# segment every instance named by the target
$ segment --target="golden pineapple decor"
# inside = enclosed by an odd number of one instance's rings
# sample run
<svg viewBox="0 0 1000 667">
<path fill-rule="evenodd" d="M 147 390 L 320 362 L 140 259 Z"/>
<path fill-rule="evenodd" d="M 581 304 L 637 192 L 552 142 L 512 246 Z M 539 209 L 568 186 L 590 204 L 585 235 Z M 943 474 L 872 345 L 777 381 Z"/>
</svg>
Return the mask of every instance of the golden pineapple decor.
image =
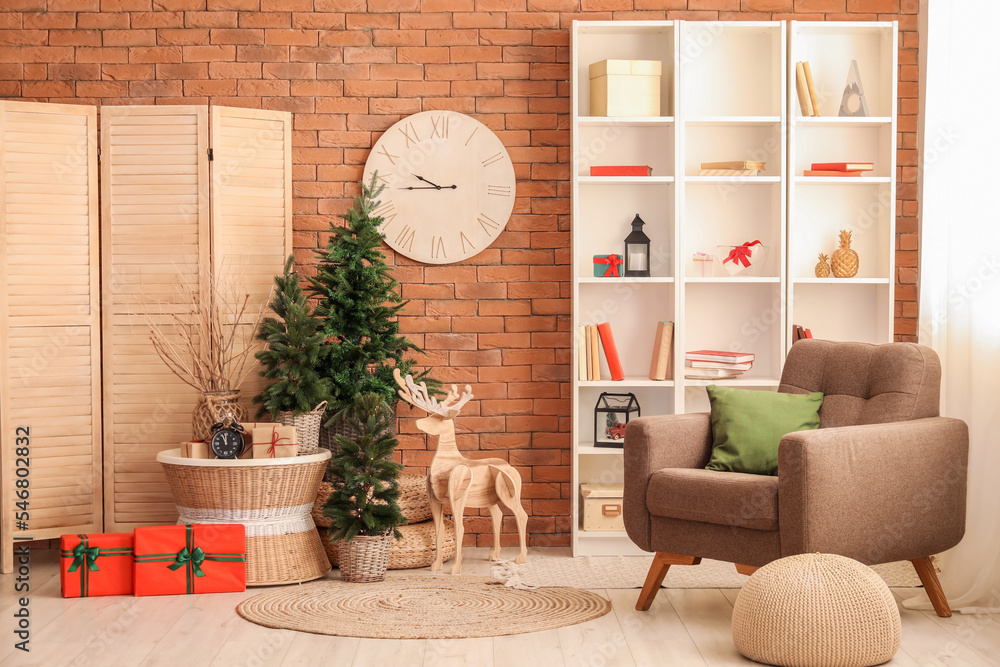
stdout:
<svg viewBox="0 0 1000 667">
<path fill-rule="evenodd" d="M 815 267 L 815 276 L 819 278 L 825 278 L 831 276 L 831 270 L 828 261 L 828 256 L 822 253 L 818 253 L 819 261 Z"/>
<path fill-rule="evenodd" d="M 856 251 L 851 248 L 851 232 L 845 230 L 841 230 L 839 235 L 840 239 L 840 247 L 833 252 L 831 265 L 834 276 L 840 278 L 848 278 L 856 275 L 859 268 L 859 257 Z"/>
</svg>

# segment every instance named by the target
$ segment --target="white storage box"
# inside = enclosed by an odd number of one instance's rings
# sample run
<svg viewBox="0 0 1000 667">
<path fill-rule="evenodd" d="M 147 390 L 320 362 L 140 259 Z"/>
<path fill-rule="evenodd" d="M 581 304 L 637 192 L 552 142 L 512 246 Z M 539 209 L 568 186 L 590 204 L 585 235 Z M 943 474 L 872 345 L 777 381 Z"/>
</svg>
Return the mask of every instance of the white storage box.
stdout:
<svg viewBox="0 0 1000 667">
<path fill-rule="evenodd" d="M 662 65 L 660 61 L 638 60 L 618 60 L 610 59 L 591 64 L 589 68 L 590 90 L 590 116 L 660 116 L 660 85 Z"/>
<path fill-rule="evenodd" d="M 580 487 L 582 510 L 582 531 L 625 531 L 622 512 L 623 484 L 581 483 Z"/>
</svg>

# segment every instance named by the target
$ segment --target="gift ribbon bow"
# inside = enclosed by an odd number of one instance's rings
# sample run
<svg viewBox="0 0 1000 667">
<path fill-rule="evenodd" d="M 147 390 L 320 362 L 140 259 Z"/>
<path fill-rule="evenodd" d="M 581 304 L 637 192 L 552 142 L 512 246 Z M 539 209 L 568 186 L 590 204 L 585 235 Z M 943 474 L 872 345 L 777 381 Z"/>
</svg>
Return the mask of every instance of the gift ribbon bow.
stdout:
<svg viewBox="0 0 1000 667">
<path fill-rule="evenodd" d="M 284 443 L 278 442 L 284 440 L 291 440 L 291 438 L 283 438 L 278 435 L 276 426 L 272 427 L 271 441 L 267 450 L 266 450 L 269 458 L 276 458 L 275 447 L 278 446 L 290 446 L 296 444 L 291 442 Z"/>
<path fill-rule="evenodd" d="M 167 567 L 174 572 L 184 567 L 186 577 L 186 594 L 194 594 L 194 578 L 207 576 L 200 566 L 206 561 L 227 562 L 246 562 L 246 554 L 234 554 L 206 552 L 194 545 L 192 525 L 185 525 L 185 546 L 179 551 L 174 553 L 152 554 L 141 554 L 136 556 L 135 560 L 136 564 L 164 562 L 170 563 Z"/>
<path fill-rule="evenodd" d="M 734 247 L 726 258 L 722 263 L 733 261 L 737 264 L 742 263 L 744 268 L 751 266 L 749 259 L 752 253 L 751 247 L 755 245 L 762 245 L 759 239 L 751 242 L 746 242 L 741 245 Z"/>
<path fill-rule="evenodd" d="M 200 568 L 206 557 L 203 550 L 199 547 L 195 547 L 193 551 L 189 551 L 188 547 L 184 547 L 177 555 L 174 563 L 168 566 L 168 569 L 175 571 L 180 568 L 190 564 L 196 577 L 204 577 L 206 573 Z"/>
<path fill-rule="evenodd" d="M 80 542 L 74 549 L 60 550 L 60 558 L 73 559 L 66 573 L 80 572 L 80 597 L 89 597 L 89 572 L 100 572 L 97 562 L 98 557 L 132 556 L 133 550 L 127 547 L 102 549 L 89 544 L 89 537 L 85 534 L 77 534 Z"/>
<path fill-rule="evenodd" d="M 615 254 L 611 254 L 606 258 L 595 257 L 593 262 L 608 265 L 608 267 L 603 275 L 605 277 L 621 277 L 617 268 L 623 264 L 622 258 Z"/>
</svg>

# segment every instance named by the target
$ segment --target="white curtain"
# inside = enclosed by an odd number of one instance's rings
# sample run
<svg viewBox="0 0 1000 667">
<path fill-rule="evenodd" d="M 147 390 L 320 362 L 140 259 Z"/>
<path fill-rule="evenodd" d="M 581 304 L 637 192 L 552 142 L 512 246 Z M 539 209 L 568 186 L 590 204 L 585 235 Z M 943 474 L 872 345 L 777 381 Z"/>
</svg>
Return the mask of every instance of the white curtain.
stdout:
<svg viewBox="0 0 1000 667">
<path fill-rule="evenodd" d="M 970 427 L 970 451 L 966 532 L 963 541 L 943 557 L 942 586 L 953 608 L 968 612 L 1000 609 L 1000 208 L 997 201 L 1000 196 L 1000 133 L 995 126 L 1000 110 L 1000 53 L 995 26 L 1000 25 L 1000 4 L 995 0 L 922 0 L 921 48 L 922 120 L 918 142 L 921 164 L 919 341 L 935 349 L 943 362 L 942 415 L 963 419 Z M 908 607 L 929 608 L 924 594 L 906 602 Z"/>
</svg>

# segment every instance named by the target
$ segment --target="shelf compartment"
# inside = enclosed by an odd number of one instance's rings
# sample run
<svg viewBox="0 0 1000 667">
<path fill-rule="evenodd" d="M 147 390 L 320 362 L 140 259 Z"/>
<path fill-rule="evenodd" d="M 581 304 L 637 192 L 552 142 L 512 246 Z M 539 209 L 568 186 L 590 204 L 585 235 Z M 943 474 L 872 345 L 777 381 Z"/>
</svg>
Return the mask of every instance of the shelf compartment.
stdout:
<svg viewBox="0 0 1000 667">
<path fill-rule="evenodd" d="M 828 178 L 823 177 L 805 177 L 801 174 L 814 163 L 859 162 L 870 162 L 874 164 L 874 171 L 867 172 L 859 179 L 889 178 L 895 176 L 891 171 L 897 142 L 890 125 L 864 125 L 848 126 L 815 125 L 797 128 L 794 139 L 794 161 L 791 166 L 796 184 L 803 178 L 810 181 Z M 829 177 L 839 181 L 857 181 L 859 178 Z"/>
<path fill-rule="evenodd" d="M 606 183 L 598 187 L 579 188 L 574 207 L 574 224 L 578 230 L 589 230 L 586 234 L 576 232 L 574 238 L 575 265 L 577 278 L 593 277 L 593 255 L 624 254 L 624 240 L 631 230 L 631 222 L 638 213 L 646 223 L 644 231 L 651 240 L 650 251 L 650 266 L 653 277 L 662 278 L 671 277 L 673 269 L 674 239 L 674 188 L 669 186 L 657 187 L 633 183 Z"/>
<path fill-rule="evenodd" d="M 818 253 L 823 253 L 832 259 L 832 254 L 839 246 L 839 230 L 852 230 L 852 248 L 859 254 L 859 268 L 858 279 L 881 279 L 890 276 L 890 264 L 895 242 L 892 231 L 895 208 L 890 185 L 882 184 L 875 187 L 796 187 L 791 198 L 788 263 L 790 275 L 805 278 L 813 277 Z"/>
<path fill-rule="evenodd" d="M 591 442 L 580 443 L 575 451 L 579 455 L 593 455 L 597 456 L 614 455 L 621 456 L 623 453 L 623 449 L 619 448 L 603 447 L 597 447 Z"/>
<path fill-rule="evenodd" d="M 622 183 L 647 185 L 668 184 L 674 183 L 674 177 L 670 176 L 649 176 L 645 177 L 621 176 L 586 176 L 580 175 L 577 180 L 581 185 L 588 184 L 617 184 Z"/>
<path fill-rule="evenodd" d="M 673 383 L 658 382 L 663 388 L 646 385 L 621 386 L 620 382 L 617 387 L 595 386 L 580 386 L 576 436 L 579 445 L 578 452 L 594 455 L 598 460 L 592 462 L 596 470 L 600 470 L 599 466 L 608 464 L 605 455 L 616 453 L 621 454 L 621 449 L 594 447 L 595 436 L 594 427 L 594 409 L 602 392 L 634 394 L 640 406 L 641 416 L 650 416 L 674 413 L 674 388 Z M 596 477 L 583 474 L 580 481 L 606 481 Z M 650 339 L 642 349 L 651 348 L 652 333 Z M 619 479 L 607 481 L 622 481 Z"/>
<path fill-rule="evenodd" d="M 763 173 L 755 177 L 739 177 L 749 181 L 770 178 L 779 183 L 784 161 L 784 134 L 781 123 L 738 125 L 719 124 L 701 125 L 685 125 L 684 130 L 685 144 L 684 172 L 689 182 L 693 178 L 727 178 L 723 177 L 702 177 L 698 175 L 702 163 L 732 161 L 766 161 L 766 168 Z"/>
<path fill-rule="evenodd" d="M 575 172 L 583 182 L 583 178 L 636 178 L 648 183 L 650 178 L 673 177 L 674 168 L 674 131 L 671 125 L 648 124 L 634 125 L 582 126 L 578 128 L 573 149 Z M 590 167 L 603 165 L 649 165 L 653 171 L 653 176 L 637 177 L 590 177 Z"/>
<path fill-rule="evenodd" d="M 811 330 L 814 338 L 829 340 L 881 343 L 891 340 L 893 320 L 892 314 L 893 286 L 887 280 L 876 283 L 854 282 L 844 284 L 828 283 L 796 283 L 792 285 L 790 305 L 791 324 L 797 324 Z"/>
</svg>

